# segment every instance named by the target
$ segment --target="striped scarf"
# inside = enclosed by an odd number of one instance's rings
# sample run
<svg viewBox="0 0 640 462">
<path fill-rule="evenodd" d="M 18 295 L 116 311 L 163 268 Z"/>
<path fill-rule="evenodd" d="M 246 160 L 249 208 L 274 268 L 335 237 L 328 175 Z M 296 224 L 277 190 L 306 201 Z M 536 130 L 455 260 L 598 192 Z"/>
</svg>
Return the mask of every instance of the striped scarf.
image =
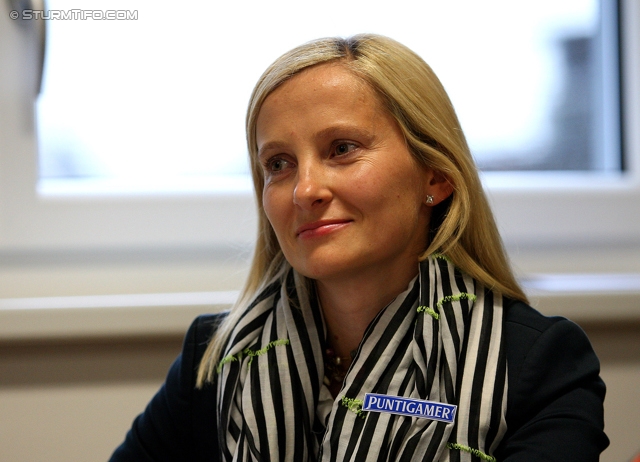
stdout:
<svg viewBox="0 0 640 462">
<path fill-rule="evenodd" d="M 458 270 L 445 257 L 436 255 L 420 263 L 420 272 L 407 289 L 376 316 L 367 329 L 337 399 L 333 399 L 323 381 L 326 332 L 319 304 L 312 284 L 287 265 L 259 294 L 246 310 L 231 334 L 218 369 L 218 414 L 220 447 L 225 461 L 463 461 L 496 460 L 491 456 L 506 431 L 506 361 L 502 331 L 503 317 L 502 298 Z M 407 397 L 458 405 L 454 423 L 363 410 L 361 406 L 365 393 Z"/>
</svg>

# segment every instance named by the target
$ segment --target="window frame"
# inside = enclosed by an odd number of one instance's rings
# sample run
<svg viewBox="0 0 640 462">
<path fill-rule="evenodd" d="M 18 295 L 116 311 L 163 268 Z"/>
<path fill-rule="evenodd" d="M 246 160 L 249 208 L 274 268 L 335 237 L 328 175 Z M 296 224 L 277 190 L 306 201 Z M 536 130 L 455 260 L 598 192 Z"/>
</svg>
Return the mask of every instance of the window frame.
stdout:
<svg viewBox="0 0 640 462">
<path fill-rule="evenodd" d="M 253 193 L 248 190 L 229 193 L 209 192 L 152 195 L 138 194 L 113 196 L 97 195 L 82 197 L 54 196 L 42 197 L 37 194 L 37 147 L 33 93 L 36 78 L 32 71 L 37 65 L 34 40 L 23 28 L 1 27 L 5 34 L 17 34 L 12 40 L 0 39 L 0 59 L 9 61 L 0 80 L 0 234 L 0 252 L 20 252 L 96 250 L 226 248 L 248 248 L 253 245 L 257 226 Z M 631 0 L 623 0 L 622 31 L 622 111 L 625 170 L 615 174 L 555 172 L 483 173 L 483 179 L 503 238 L 508 248 L 541 248 L 551 245 L 574 245 L 601 246 L 612 243 L 640 244 L 640 221 L 632 218 L 640 216 L 640 130 L 630 129 L 640 126 L 640 4 Z M 9 22 L 7 2 L 2 3 L 1 19 Z"/>
</svg>

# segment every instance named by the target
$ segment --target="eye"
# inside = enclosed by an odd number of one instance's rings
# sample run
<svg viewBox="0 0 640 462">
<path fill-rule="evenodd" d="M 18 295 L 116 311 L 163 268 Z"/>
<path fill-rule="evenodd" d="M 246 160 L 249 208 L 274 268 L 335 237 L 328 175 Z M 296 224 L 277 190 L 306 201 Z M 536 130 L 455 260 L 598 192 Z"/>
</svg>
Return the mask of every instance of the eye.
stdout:
<svg viewBox="0 0 640 462">
<path fill-rule="evenodd" d="M 336 156 L 342 156 L 348 154 L 353 151 L 358 147 L 355 143 L 345 142 L 339 142 L 334 145 L 332 154 Z"/>
<path fill-rule="evenodd" d="M 275 157 L 268 159 L 264 166 L 265 172 L 272 175 L 277 174 L 282 172 L 290 166 L 290 162 L 280 157 Z"/>
</svg>

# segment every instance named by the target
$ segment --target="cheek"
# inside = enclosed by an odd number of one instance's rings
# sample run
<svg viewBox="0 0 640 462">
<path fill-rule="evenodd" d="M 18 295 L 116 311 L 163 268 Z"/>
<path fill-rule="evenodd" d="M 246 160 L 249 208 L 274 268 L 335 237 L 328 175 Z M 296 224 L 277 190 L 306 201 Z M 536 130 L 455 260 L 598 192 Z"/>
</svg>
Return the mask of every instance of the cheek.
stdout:
<svg viewBox="0 0 640 462">
<path fill-rule="evenodd" d="M 273 218 L 275 207 L 274 209 L 272 196 L 267 191 L 263 191 L 262 206 L 266 216 L 269 221 L 273 226 Z"/>
<path fill-rule="evenodd" d="M 346 179 L 347 187 L 349 190 L 349 196 L 352 201 L 371 211 L 392 211 L 399 206 L 403 206 L 407 202 L 412 199 L 409 198 L 416 195 L 412 192 L 415 188 L 411 181 L 398 176 L 395 172 L 387 173 L 381 175 L 377 170 L 369 174 L 360 176 L 350 177 Z"/>
<path fill-rule="evenodd" d="M 390 220 L 407 221 L 412 222 L 420 217 L 424 213 L 425 209 L 422 205 L 423 202 L 421 182 L 415 176 L 407 175 L 401 175 L 396 177 L 391 181 L 381 181 L 376 188 L 379 193 L 369 199 L 375 200 L 380 213 Z M 372 201 L 371 207 L 377 207 Z"/>
<path fill-rule="evenodd" d="M 338 181 L 334 181 L 333 188 L 336 194 L 345 200 L 361 206 L 374 206 L 384 201 L 387 194 L 387 182 L 385 178 L 380 176 L 378 171 L 374 168 L 364 168 L 357 171 L 352 171 L 341 176 Z"/>
<path fill-rule="evenodd" d="M 264 188 L 262 200 L 262 204 L 265 214 L 276 234 L 280 239 L 280 236 L 283 231 L 284 221 L 289 214 L 287 211 L 286 204 L 283 200 L 282 195 L 277 193 L 279 192 L 271 188 Z"/>
</svg>

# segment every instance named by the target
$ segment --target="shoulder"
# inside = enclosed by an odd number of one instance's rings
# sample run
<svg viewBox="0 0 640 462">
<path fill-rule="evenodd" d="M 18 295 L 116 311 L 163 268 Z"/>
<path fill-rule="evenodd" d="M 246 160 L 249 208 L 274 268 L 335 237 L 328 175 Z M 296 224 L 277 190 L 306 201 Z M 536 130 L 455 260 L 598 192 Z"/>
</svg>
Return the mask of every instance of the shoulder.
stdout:
<svg viewBox="0 0 640 462">
<path fill-rule="evenodd" d="M 191 324 L 185 336 L 183 347 L 183 357 L 187 351 L 195 356 L 194 359 L 201 358 L 212 336 L 218 327 L 228 314 L 228 311 L 214 314 L 204 314 L 197 317 Z"/>
<path fill-rule="evenodd" d="M 199 343 L 207 343 L 208 341 L 222 321 L 227 317 L 228 313 L 227 311 L 213 314 L 204 314 L 197 317 L 191 324 L 187 332 L 186 339 L 188 341 L 193 341 Z"/>
<path fill-rule="evenodd" d="M 209 385 L 197 390 L 195 386 L 198 366 L 214 331 L 227 314 L 223 313 L 212 315 L 203 315 L 193 321 L 185 337 L 182 352 L 171 366 L 163 385 L 149 403 L 145 411 L 136 418 L 122 445 L 116 449 L 110 460 L 114 462 L 145 461 L 208 461 L 217 460 L 217 439 L 211 436 L 216 434 L 215 403 L 215 386 Z"/>
<path fill-rule="evenodd" d="M 600 367 L 598 359 L 584 331 L 576 324 L 562 317 L 546 317 L 524 303 L 507 299 L 505 303 L 504 335 L 508 374 L 507 431 L 502 446 L 502 458 L 521 448 L 528 447 L 528 457 L 516 460 L 548 460 L 581 461 L 598 460 L 597 456 L 608 444 L 603 428 L 603 405 L 605 386 L 599 376 Z"/>
<path fill-rule="evenodd" d="M 167 401 L 179 401 L 183 403 L 176 407 L 175 415 L 182 415 L 186 417 L 181 424 L 188 429 L 188 438 L 183 439 L 188 447 L 190 456 L 184 459 L 199 460 L 216 460 L 217 450 L 217 439 L 211 436 L 217 434 L 216 413 L 216 389 L 215 384 L 207 384 L 201 388 L 196 388 L 197 373 L 200 362 L 211 339 L 216 330 L 228 313 L 223 313 L 201 315 L 192 322 L 185 336 L 182 352 L 178 360 L 174 376 L 170 373 L 165 384 L 168 389 Z"/>
<path fill-rule="evenodd" d="M 556 316 L 552 317 L 545 316 L 527 304 L 521 301 L 506 298 L 504 304 L 506 326 L 508 330 L 522 334 L 531 339 L 535 338 L 558 322 L 569 321 L 565 318 Z"/>
<path fill-rule="evenodd" d="M 510 381 L 517 376 L 531 349 L 549 329 L 554 329 L 558 322 L 562 324 L 561 328 L 582 332 L 577 325 L 561 317 L 547 317 L 523 302 L 511 299 L 505 299 L 504 331 L 507 357 L 510 372 L 509 377 Z"/>
<path fill-rule="evenodd" d="M 578 325 L 563 317 L 547 317 L 523 302 L 512 300 L 506 300 L 505 307 L 504 332 L 510 385 L 514 385 L 525 379 L 531 379 L 530 374 L 534 372 L 541 374 L 541 378 L 553 382 L 563 377 L 562 368 L 570 364 L 574 368 L 578 367 L 583 371 L 589 371 L 597 377 L 600 367 L 598 359 L 585 333 Z M 557 377 L 553 373 L 560 373 Z"/>
<path fill-rule="evenodd" d="M 504 331 L 508 370 L 509 385 L 512 392 L 511 400 L 520 397 L 512 394 L 521 391 L 524 395 L 567 380 L 572 370 L 579 375 L 585 375 L 590 379 L 599 382 L 599 361 L 585 333 L 578 325 L 563 317 L 546 317 L 523 302 L 508 300 L 505 304 L 505 326 Z M 601 393 L 604 395 L 604 385 Z"/>
<path fill-rule="evenodd" d="M 195 390 L 195 386 L 197 377 L 197 372 L 200 362 L 215 331 L 226 317 L 229 312 L 222 312 L 214 314 L 204 314 L 197 317 L 191 324 L 185 336 L 182 351 L 180 358 L 180 380 L 184 389 Z M 212 387 L 210 386 L 205 386 L 205 390 Z"/>
</svg>

